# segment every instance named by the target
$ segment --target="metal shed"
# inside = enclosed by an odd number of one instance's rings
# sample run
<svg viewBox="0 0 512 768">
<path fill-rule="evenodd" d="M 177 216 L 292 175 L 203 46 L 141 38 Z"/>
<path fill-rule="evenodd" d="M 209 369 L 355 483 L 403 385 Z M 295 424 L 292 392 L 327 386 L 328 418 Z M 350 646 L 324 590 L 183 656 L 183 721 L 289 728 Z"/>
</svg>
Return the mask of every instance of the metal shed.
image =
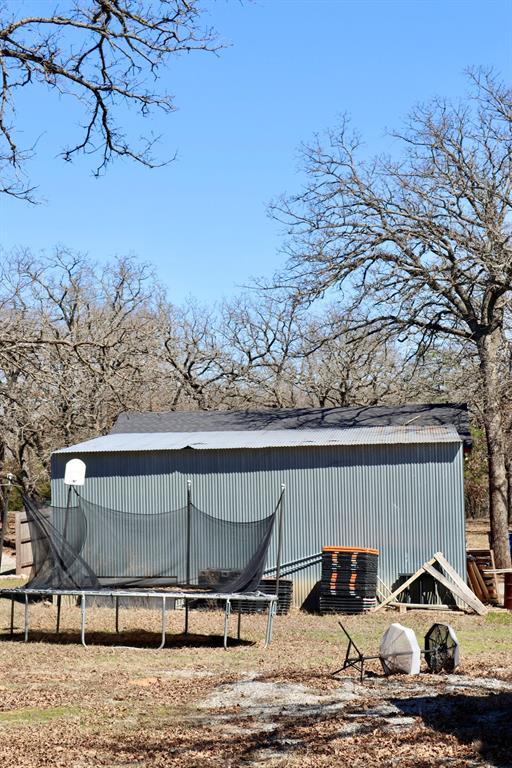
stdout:
<svg viewBox="0 0 512 768">
<path fill-rule="evenodd" d="M 267 429 L 214 431 L 166 432 L 120 431 L 54 452 L 52 459 L 52 504 L 65 504 L 64 467 L 69 458 L 82 458 L 87 464 L 87 477 L 83 495 L 94 503 L 129 511 L 147 512 L 177 508 L 185 504 L 187 481 L 191 480 L 194 504 L 213 515 L 238 521 L 253 521 L 269 514 L 278 500 L 281 483 L 287 484 L 283 562 L 289 562 L 319 552 L 324 544 L 379 548 L 379 576 L 390 588 L 402 574 L 412 573 L 436 551 L 442 551 L 461 576 L 465 578 L 464 500 L 463 493 L 463 441 L 454 426 L 368 426 L 347 428 L 277 429 Z M 319 565 L 294 574 L 294 603 L 302 606 L 320 578 Z M 275 552 L 269 551 L 269 562 L 275 562 Z"/>
</svg>

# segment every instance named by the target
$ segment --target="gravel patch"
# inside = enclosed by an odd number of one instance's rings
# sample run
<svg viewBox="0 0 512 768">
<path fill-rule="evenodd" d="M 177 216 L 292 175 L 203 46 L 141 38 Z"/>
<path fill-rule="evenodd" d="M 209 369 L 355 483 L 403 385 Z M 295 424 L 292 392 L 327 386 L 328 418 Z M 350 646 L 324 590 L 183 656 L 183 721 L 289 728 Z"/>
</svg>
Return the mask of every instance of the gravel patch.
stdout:
<svg viewBox="0 0 512 768">
<path fill-rule="evenodd" d="M 308 717 L 325 716 L 344 709 L 346 705 L 360 697 L 364 689 L 350 681 L 343 681 L 338 688 L 325 692 L 316 690 L 302 684 L 291 684 L 280 682 L 265 682 L 254 680 L 244 680 L 222 685 L 214 691 L 199 705 L 201 709 L 236 709 L 237 716 L 257 717 L 268 719 L 278 716 L 285 717 Z"/>
</svg>

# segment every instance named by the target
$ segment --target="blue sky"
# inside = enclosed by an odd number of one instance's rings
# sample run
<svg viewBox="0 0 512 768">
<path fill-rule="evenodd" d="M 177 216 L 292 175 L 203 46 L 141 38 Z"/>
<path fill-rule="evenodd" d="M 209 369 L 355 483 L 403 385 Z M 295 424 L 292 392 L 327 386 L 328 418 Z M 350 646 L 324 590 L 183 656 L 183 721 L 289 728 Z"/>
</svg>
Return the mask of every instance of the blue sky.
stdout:
<svg viewBox="0 0 512 768">
<path fill-rule="evenodd" d="M 116 162 L 100 180 L 92 177 L 90 164 L 83 160 L 68 165 L 56 156 L 78 120 L 74 107 L 41 91 L 26 92 L 18 106 L 18 125 L 27 139 L 40 137 L 29 170 L 44 202 L 36 207 L 4 197 L 0 201 L 0 245 L 7 249 L 22 245 L 38 251 L 60 244 L 89 253 L 101 262 L 115 254 L 131 254 L 153 263 L 172 300 L 179 303 L 189 294 L 208 304 L 235 293 L 255 275 L 269 275 L 282 264 L 280 227 L 267 216 L 267 202 L 284 192 L 297 191 L 301 182 L 297 169 L 297 147 L 316 133 L 335 126 L 338 116 L 346 111 L 367 142 L 369 153 L 384 148 L 386 128 L 397 127 L 412 105 L 438 94 L 455 99 L 463 97 L 468 87 L 463 71 L 470 65 L 491 65 L 507 79 L 512 75 L 512 2 L 501 0 L 303 0 L 261 0 L 251 3 L 205 0 L 206 22 L 215 26 L 221 38 L 232 44 L 217 57 L 199 53 L 176 59 L 164 77 L 166 87 L 174 93 L 178 111 L 168 116 L 156 114 L 146 122 L 146 130 L 163 136 L 160 151 L 162 158 L 177 153 L 177 160 L 165 168 L 149 170 L 126 161 Z M 31 0 L 26 5 L 49 11 L 56 5 L 53 0 Z"/>
</svg>

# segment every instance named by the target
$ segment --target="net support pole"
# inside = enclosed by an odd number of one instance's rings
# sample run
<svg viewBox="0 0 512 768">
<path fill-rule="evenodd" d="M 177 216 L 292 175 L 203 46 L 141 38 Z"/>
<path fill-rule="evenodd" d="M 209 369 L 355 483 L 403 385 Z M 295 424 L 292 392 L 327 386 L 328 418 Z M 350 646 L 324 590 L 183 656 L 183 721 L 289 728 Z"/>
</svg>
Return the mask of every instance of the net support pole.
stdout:
<svg viewBox="0 0 512 768">
<path fill-rule="evenodd" d="M 279 520 L 278 535 L 277 548 L 276 571 L 276 584 L 275 591 L 276 597 L 278 600 L 278 594 L 280 578 L 282 551 L 283 530 L 284 524 L 284 499 L 286 487 L 283 482 L 281 485 L 281 491 L 279 505 Z"/>
<path fill-rule="evenodd" d="M 65 545 L 67 532 L 69 513 L 71 502 L 71 496 L 73 488 L 71 485 L 68 488 L 66 507 L 64 521 L 63 525 L 62 540 L 62 551 L 61 555 L 62 563 L 64 563 Z"/>
<path fill-rule="evenodd" d="M 191 523 L 192 501 L 192 495 L 191 480 L 187 480 L 187 519 L 186 542 L 186 584 L 188 588 L 190 585 L 191 552 Z M 189 622 L 189 604 L 187 599 L 185 599 L 185 625 L 184 634 L 188 636 Z"/>
<path fill-rule="evenodd" d="M 191 508 L 192 504 L 191 497 L 191 482 L 189 479 L 187 482 L 187 519 L 186 542 L 186 585 L 190 587 L 190 560 L 191 534 Z"/>
</svg>

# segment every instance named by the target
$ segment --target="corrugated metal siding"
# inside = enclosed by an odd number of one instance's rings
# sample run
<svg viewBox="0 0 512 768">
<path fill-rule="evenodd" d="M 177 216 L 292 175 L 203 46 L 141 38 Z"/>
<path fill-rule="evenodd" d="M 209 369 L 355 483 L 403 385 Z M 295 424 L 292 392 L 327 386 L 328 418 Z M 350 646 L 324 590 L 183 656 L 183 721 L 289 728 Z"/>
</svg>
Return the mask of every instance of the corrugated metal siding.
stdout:
<svg viewBox="0 0 512 768">
<path fill-rule="evenodd" d="M 124 451 L 142 451 L 181 450 L 188 448 L 199 450 L 224 450 L 281 447 L 305 447 L 351 445 L 435 443 L 444 442 L 461 442 L 454 426 L 384 426 L 382 427 L 364 427 L 345 429 L 324 428 L 320 429 L 284 429 L 278 430 L 202 432 L 176 433 L 127 433 L 111 434 L 95 438 L 76 445 L 61 449 L 55 453 L 77 454 L 88 453 L 114 453 Z"/>
<path fill-rule="evenodd" d="M 442 552 L 465 579 L 465 557 L 463 483 L 463 457 L 461 444 L 440 443 L 409 446 L 385 445 L 341 447 L 280 448 L 254 450 L 155 452 L 112 454 L 90 454 L 86 457 L 87 477 L 83 495 L 95 503 L 128 511 L 148 512 L 181 507 L 186 503 L 187 480 L 192 479 L 193 503 L 207 512 L 229 519 L 251 521 L 270 514 L 277 501 L 282 481 L 286 484 L 285 531 L 283 561 L 288 562 L 319 551 L 323 545 L 371 546 L 380 549 L 379 576 L 390 587 L 401 573 L 412 573 L 437 550 Z M 72 454 L 54 454 L 52 461 L 52 500 L 57 505 L 65 504 L 64 467 Z M 319 566 L 294 575 L 296 602 L 302 604 L 320 576 Z M 275 563 L 275 536 L 267 563 Z"/>
</svg>

